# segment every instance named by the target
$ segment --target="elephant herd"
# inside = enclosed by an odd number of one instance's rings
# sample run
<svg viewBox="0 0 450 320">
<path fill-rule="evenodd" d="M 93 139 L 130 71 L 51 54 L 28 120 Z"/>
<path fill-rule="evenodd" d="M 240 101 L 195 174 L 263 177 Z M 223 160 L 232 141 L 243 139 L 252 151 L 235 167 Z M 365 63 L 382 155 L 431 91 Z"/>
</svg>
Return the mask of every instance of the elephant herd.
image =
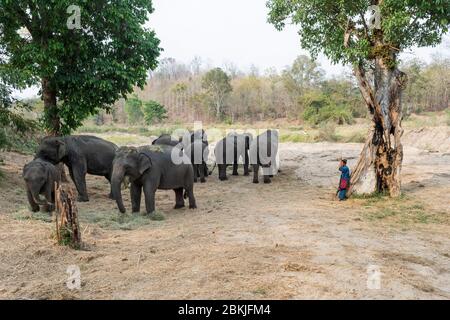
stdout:
<svg viewBox="0 0 450 320">
<path fill-rule="evenodd" d="M 155 195 L 157 190 L 174 190 L 176 199 L 175 209 L 183 208 L 188 198 L 190 210 L 197 208 L 193 185 L 199 180 L 203 184 L 217 166 L 220 181 L 227 180 L 227 166 L 233 166 L 232 175 L 238 175 L 239 163 L 243 163 L 245 177 L 251 174 L 249 169 L 253 169 L 253 182 L 258 184 L 260 168 L 262 168 L 265 183 L 270 183 L 273 176 L 279 171 L 278 154 L 278 131 L 269 129 L 255 138 L 249 133 L 231 133 L 216 143 L 214 150 L 215 163 L 212 171 L 208 170 L 209 150 L 208 138 L 204 130 L 186 133 L 178 140 L 169 135 L 163 135 L 153 141 L 151 145 L 139 147 L 118 147 L 114 144 L 94 136 L 80 136 L 48 137 L 43 139 L 38 148 L 34 160 L 24 166 L 23 173 L 29 203 L 32 211 L 37 213 L 41 208 L 48 212 L 54 211 L 54 185 L 60 183 L 59 172 L 56 165 L 63 163 L 68 167 L 70 176 L 77 189 L 79 202 L 89 201 L 86 183 L 86 174 L 105 177 L 111 184 L 110 198 L 116 201 L 120 213 L 126 212 L 123 202 L 121 188 L 125 181 L 129 181 L 132 210 L 133 214 L 140 212 L 142 191 L 144 194 L 147 215 L 155 212 Z"/>
</svg>

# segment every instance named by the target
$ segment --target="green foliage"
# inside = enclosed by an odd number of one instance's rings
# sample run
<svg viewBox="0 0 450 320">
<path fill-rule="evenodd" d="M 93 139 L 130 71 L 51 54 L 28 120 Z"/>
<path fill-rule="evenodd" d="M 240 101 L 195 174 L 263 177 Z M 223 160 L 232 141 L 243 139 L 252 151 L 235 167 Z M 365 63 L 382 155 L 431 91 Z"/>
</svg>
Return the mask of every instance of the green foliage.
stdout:
<svg viewBox="0 0 450 320">
<path fill-rule="evenodd" d="M 126 101 L 125 107 L 125 111 L 127 115 L 128 122 L 133 125 L 144 122 L 148 125 L 156 123 L 161 121 L 167 118 L 167 112 L 163 105 L 156 101 L 151 100 L 146 102 L 144 102 L 134 95 Z"/>
<path fill-rule="evenodd" d="M 28 130 L 25 132 L 18 132 L 10 128 L 0 128 L 0 150 L 4 150 L 13 151 L 21 153 L 30 155 L 34 154 L 39 144 L 40 140 L 43 136 L 41 132 L 34 130 Z"/>
<path fill-rule="evenodd" d="M 133 125 L 141 122 L 143 118 L 144 115 L 142 109 L 142 101 L 135 95 L 131 96 L 133 97 L 127 99 L 125 106 L 125 111 L 127 115 L 128 122 Z"/>
<path fill-rule="evenodd" d="M 361 0 L 347 1 L 323 0 L 296 0 L 292 1 L 282 0 L 268 0 L 267 5 L 270 10 L 269 21 L 279 30 L 283 29 L 287 23 L 298 25 L 301 31 L 301 47 L 309 51 L 314 57 L 321 52 L 334 62 L 352 63 L 371 60 L 376 55 L 382 55 L 393 47 L 401 51 L 412 46 L 429 46 L 437 44 L 441 41 L 442 35 L 448 31 L 450 11 L 450 0 L 417 1 L 409 0 L 385 0 L 380 2 L 383 41 L 387 47 L 376 47 L 374 39 L 381 35 L 376 29 L 370 30 L 364 20 L 364 15 L 370 5 L 380 3 L 376 1 Z M 351 29 L 354 36 L 350 39 L 349 46 L 344 46 L 345 31 Z"/>
<path fill-rule="evenodd" d="M 30 139 L 30 134 L 37 132 L 37 123 L 34 121 L 24 117 L 23 113 L 31 109 L 30 105 L 26 104 L 11 97 L 11 87 L 4 82 L 4 78 L 0 78 L 0 149 L 17 150 L 17 151 L 28 152 L 34 150 L 36 141 L 35 139 Z M 1 70 L 0 75 L 2 75 Z"/>
<path fill-rule="evenodd" d="M 337 106 L 335 101 L 321 92 L 312 91 L 307 94 L 303 96 L 304 104 L 306 108 L 303 114 L 304 120 L 312 124 L 316 125 L 322 123 L 330 122 L 330 121 L 340 125 L 344 124 L 348 124 L 352 123 L 353 117 L 348 105 L 342 104 Z"/>
<path fill-rule="evenodd" d="M 285 143 L 285 142 L 300 143 L 309 143 L 314 142 L 314 140 L 312 136 L 305 133 L 285 133 L 280 135 L 280 142 Z"/>
<path fill-rule="evenodd" d="M 57 98 L 57 106 L 48 103 L 43 120 L 47 130 L 68 133 L 81 125 L 83 120 L 103 109 L 108 110 L 115 101 L 133 91 L 134 86 L 144 87 L 148 70 L 157 68 L 157 59 L 161 50 L 154 32 L 143 26 L 153 11 L 152 2 L 148 0 L 106 1 L 79 1 L 75 3 L 71 0 L 48 1 L 34 0 L 5 0 L 0 2 L 0 48 L 5 50 L 5 55 L 9 58 L 3 67 L 27 75 L 21 79 L 19 86 L 40 85 L 42 80 L 47 80 L 44 93 Z M 66 22 L 71 15 L 66 13 L 68 7 L 74 4 L 80 7 L 81 13 L 81 29 L 69 29 Z M 55 127 L 54 118 L 61 124 L 61 129 Z M 19 30 L 29 30 L 20 35 Z"/>
<path fill-rule="evenodd" d="M 159 122 L 160 122 L 167 118 L 167 112 L 164 106 L 159 103 L 155 101 L 150 101 L 143 103 L 142 109 L 144 116 L 144 120 L 147 125 L 153 124 Z"/>
</svg>

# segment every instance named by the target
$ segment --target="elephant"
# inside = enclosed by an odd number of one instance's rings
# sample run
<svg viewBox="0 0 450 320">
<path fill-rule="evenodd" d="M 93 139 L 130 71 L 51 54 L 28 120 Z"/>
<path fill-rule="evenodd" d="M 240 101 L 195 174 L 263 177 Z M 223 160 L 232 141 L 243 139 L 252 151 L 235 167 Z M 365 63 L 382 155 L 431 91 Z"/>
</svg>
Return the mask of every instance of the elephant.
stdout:
<svg viewBox="0 0 450 320">
<path fill-rule="evenodd" d="M 126 213 L 122 198 L 121 187 L 124 177 L 128 177 L 131 185 L 130 191 L 132 206 L 132 212 L 136 213 L 140 212 L 142 190 L 144 190 L 146 210 L 147 214 L 152 214 L 155 210 L 155 194 L 158 189 L 163 190 L 174 190 L 176 197 L 175 209 L 183 208 L 185 206 L 183 191 L 186 191 L 185 195 L 189 198 L 189 209 L 197 209 L 196 201 L 194 195 L 194 171 L 188 160 L 184 156 L 182 164 L 175 164 L 172 160 L 172 152 L 174 151 L 183 157 L 183 153 L 179 149 L 168 146 L 146 146 L 138 148 L 128 147 L 123 147 L 118 150 L 115 157 L 113 165 L 112 182 L 112 191 L 117 203 L 118 208 L 121 213 Z"/>
<path fill-rule="evenodd" d="M 78 201 L 85 202 L 89 201 L 86 185 L 86 174 L 90 174 L 104 177 L 111 183 L 112 165 L 116 151 L 118 147 L 114 144 L 97 137 L 91 136 L 66 136 L 64 137 L 48 137 L 43 139 L 36 153 L 36 158 L 42 158 L 54 164 L 62 162 L 69 168 L 69 172 L 78 192 Z M 112 198 L 112 191 L 109 196 Z"/>
<path fill-rule="evenodd" d="M 188 148 L 191 144 L 197 141 L 199 141 L 203 142 L 206 146 L 207 148 L 209 145 L 208 138 L 206 133 L 204 129 L 200 129 L 192 132 L 186 132 L 182 138 L 181 139 L 181 145 L 183 149 L 184 149 Z M 202 164 L 204 171 L 203 175 L 208 178 L 209 174 L 209 173 L 206 161 Z"/>
<path fill-rule="evenodd" d="M 250 162 L 253 168 L 254 177 L 253 178 L 253 183 L 259 183 L 258 174 L 259 176 L 259 168 L 262 167 L 264 178 L 264 183 L 271 183 L 271 178 L 279 171 L 278 152 L 278 131 L 274 130 L 269 130 L 259 135 L 255 140 L 253 140 L 250 146 Z"/>
<path fill-rule="evenodd" d="M 23 167 L 23 178 L 25 181 L 28 201 L 33 212 L 39 212 L 42 205 L 45 211 L 50 212 L 54 210 L 55 196 L 54 192 L 55 190 L 55 183 L 59 185 L 59 178 L 58 171 L 52 163 L 41 159 L 35 159 Z M 42 194 L 45 199 L 40 198 Z"/>
<path fill-rule="evenodd" d="M 221 140 L 216 144 L 214 152 L 219 173 L 219 179 L 222 181 L 228 180 L 227 176 L 226 169 L 228 165 L 233 165 L 233 175 L 235 176 L 239 175 L 238 170 L 238 166 L 240 158 L 244 165 L 244 175 L 247 176 L 249 175 L 249 153 L 250 145 L 253 139 L 252 135 L 248 133 L 240 134 L 234 133 L 230 133 L 225 138 Z"/>
<path fill-rule="evenodd" d="M 200 140 L 196 140 L 193 142 L 185 148 L 184 147 L 184 152 L 189 159 L 193 167 L 194 173 L 194 182 L 197 182 L 199 176 L 201 184 L 206 182 L 205 176 L 205 172 L 208 172 L 206 161 L 208 160 L 209 154 L 209 149 L 208 144 Z"/>
<path fill-rule="evenodd" d="M 171 135 L 167 134 L 164 134 L 160 136 L 152 142 L 152 145 L 165 145 L 172 146 L 174 147 L 179 145 L 180 143 L 180 141 L 174 140 Z"/>
<path fill-rule="evenodd" d="M 182 138 L 182 144 L 184 148 L 188 146 L 195 141 L 199 140 L 204 142 L 207 146 L 209 145 L 208 138 L 206 132 L 202 129 L 200 129 L 193 132 L 186 132 L 186 133 Z"/>
</svg>

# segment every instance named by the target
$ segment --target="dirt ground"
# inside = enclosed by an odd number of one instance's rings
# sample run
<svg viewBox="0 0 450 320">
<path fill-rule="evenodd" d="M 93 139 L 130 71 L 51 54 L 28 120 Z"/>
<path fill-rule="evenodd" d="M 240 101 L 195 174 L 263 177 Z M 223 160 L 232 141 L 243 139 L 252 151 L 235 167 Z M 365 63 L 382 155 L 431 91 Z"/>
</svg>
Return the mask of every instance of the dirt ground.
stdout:
<svg viewBox="0 0 450 320">
<path fill-rule="evenodd" d="M 381 198 L 354 199 L 341 203 L 333 200 L 334 188 L 338 182 L 337 159 L 344 156 L 350 159 L 350 165 L 354 164 L 361 149 L 361 144 L 282 144 L 280 150 L 283 172 L 269 185 L 254 185 L 249 177 L 232 177 L 226 182 L 218 182 L 216 171 L 206 184 L 195 186 L 198 210 L 173 210 L 174 193 L 161 191 L 157 192 L 157 209 L 165 218 L 159 222 L 140 216 L 120 218 L 114 202 L 107 198 L 108 185 L 105 179 L 89 176 L 88 183 L 91 201 L 79 205 L 85 250 L 77 251 L 56 245 L 53 237 L 54 225 L 43 213 L 33 216 L 29 213 L 20 174 L 22 167 L 31 157 L 10 153 L 1 153 L 3 177 L 0 187 L 0 298 L 9 299 L 299 299 L 450 299 L 450 154 L 448 148 L 442 146 L 449 142 L 450 131 L 441 138 L 422 139 L 424 132 L 411 133 L 405 137 L 407 143 L 403 173 L 404 196 L 397 200 Z M 72 264 L 81 267 L 82 290 L 71 291 L 66 288 L 67 268 Z M 368 289 L 368 270 L 378 268 L 381 273 L 381 288 Z M 128 211 L 131 205 L 124 191 Z"/>
</svg>

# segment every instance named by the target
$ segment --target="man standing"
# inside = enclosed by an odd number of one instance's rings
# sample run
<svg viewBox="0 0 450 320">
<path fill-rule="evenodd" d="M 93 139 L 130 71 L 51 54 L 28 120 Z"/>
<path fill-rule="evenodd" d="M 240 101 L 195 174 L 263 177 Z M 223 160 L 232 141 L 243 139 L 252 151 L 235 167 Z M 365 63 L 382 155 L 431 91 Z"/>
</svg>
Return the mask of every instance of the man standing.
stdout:
<svg viewBox="0 0 450 320">
<path fill-rule="evenodd" d="M 347 160 L 343 159 L 340 162 L 339 166 L 339 170 L 341 173 L 340 181 L 339 183 L 338 196 L 340 201 L 343 201 L 347 199 L 346 195 L 350 185 L 350 170 L 347 166 Z"/>
</svg>

